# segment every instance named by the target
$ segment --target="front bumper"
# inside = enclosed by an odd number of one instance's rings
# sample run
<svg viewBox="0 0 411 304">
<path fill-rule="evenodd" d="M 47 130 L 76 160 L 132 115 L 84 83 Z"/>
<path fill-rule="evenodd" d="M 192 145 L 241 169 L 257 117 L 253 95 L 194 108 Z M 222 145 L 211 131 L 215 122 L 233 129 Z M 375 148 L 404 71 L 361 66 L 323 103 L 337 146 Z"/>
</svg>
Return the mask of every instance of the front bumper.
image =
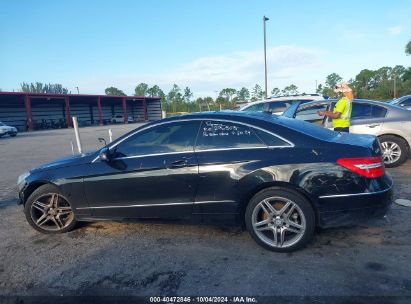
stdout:
<svg viewBox="0 0 411 304">
<path fill-rule="evenodd" d="M 388 212 L 393 200 L 393 183 L 391 179 L 391 184 L 385 189 L 375 192 L 369 193 L 349 194 L 319 197 L 321 204 L 329 206 L 340 206 L 332 211 L 324 211 L 319 213 L 319 226 L 323 228 L 342 226 L 360 223 L 372 218 L 381 218 Z M 345 205 L 349 207 L 345 208 L 339 207 Z"/>
<path fill-rule="evenodd" d="M 24 182 L 18 185 L 18 191 L 17 204 L 19 205 L 24 203 L 26 199 L 25 194 L 25 190 L 26 192 L 27 186 L 28 186 L 26 182 Z"/>
<path fill-rule="evenodd" d="M 0 132 L 0 136 L 9 135 L 15 135 L 19 132 L 15 131 L 6 131 L 1 133 Z"/>
</svg>

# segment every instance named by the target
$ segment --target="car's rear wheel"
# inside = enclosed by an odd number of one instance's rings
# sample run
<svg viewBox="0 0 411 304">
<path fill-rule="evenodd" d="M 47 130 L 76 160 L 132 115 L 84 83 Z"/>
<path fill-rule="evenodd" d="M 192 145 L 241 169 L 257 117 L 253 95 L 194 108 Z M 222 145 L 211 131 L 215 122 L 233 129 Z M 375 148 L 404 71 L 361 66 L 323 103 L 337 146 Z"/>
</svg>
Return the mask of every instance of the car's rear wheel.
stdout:
<svg viewBox="0 0 411 304">
<path fill-rule="evenodd" d="M 396 167 L 400 165 L 407 160 L 408 153 L 408 149 L 407 144 L 405 140 L 399 137 L 391 135 L 384 135 L 379 137 L 380 142 L 382 150 L 382 156 L 385 166 L 389 168 L 392 167 Z"/>
<path fill-rule="evenodd" d="M 276 187 L 270 187 L 259 192 L 252 198 L 247 207 L 245 215 L 246 226 L 253 239 L 263 247 L 273 251 L 282 252 L 289 252 L 301 248 L 307 244 L 313 236 L 315 225 L 315 217 L 314 212 L 310 204 L 303 196 L 296 192 L 288 189 Z"/>
<path fill-rule="evenodd" d="M 76 222 L 72 208 L 69 202 L 61 193 L 58 188 L 52 185 L 43 185 L 34 191 L 29 197 L 26 202 L 24 211 L 27 220 L 32 227 L 41 232 L 50 234 L 63 233 L 71 230 L 75 227 Z"/>
</svg>

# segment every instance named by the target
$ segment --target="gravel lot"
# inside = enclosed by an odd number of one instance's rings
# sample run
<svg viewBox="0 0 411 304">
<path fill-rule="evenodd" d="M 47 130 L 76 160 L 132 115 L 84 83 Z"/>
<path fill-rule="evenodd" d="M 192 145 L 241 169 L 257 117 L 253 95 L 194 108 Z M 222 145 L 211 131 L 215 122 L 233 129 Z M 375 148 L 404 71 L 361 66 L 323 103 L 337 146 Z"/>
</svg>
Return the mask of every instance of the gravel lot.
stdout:
<svg viewBox="0 0 411 304">
<path fill-rule="evenodd" d="M 331 296 L 368 295 L 389 296 L 394 295 L 411 296 L 411 209 L 394 204 L 386 219 L 375 220 L 356 226 L 319 231 L 306 249 L 290 254 L 272 253 L 257 246 L 246 232 L 236 228 L 224 228 L 195 225 L 100 222 L 84 224 L 72 232 L 63 235 L 53 236 L 40 234 L 30 227 L 24 217 L 21 206 L 15 204 L 15 183 L 19 174 L 37 165 L 71 153 L 70 140 L 74 141 L 73 130 L 57 130 L 18 134 L 17 138 L 0 138 L 0 295 L 235 295 L 264 295 Z M 411 159 L 398 168 L 388 170 L 393 176 L 396 184 L 395 198 L 411 199 Z M 85 150 L 100 147 L 97 137 L 108 137 L 107 126 L 80 129 Z M 137 125 L 112 126 L 114 138 Z"/>
</svg>

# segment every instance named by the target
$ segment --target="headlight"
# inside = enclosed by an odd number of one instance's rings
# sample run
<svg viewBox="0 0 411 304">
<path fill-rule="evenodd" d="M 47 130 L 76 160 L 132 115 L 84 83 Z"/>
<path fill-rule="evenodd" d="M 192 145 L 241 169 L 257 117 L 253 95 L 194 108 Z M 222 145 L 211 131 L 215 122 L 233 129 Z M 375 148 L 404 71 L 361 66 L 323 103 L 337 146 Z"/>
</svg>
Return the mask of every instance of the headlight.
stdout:
<svg viewBox="0 0 411 304">
<path fill-rule="evenodd" d="M 18 177 L 17 184 L 21 184 L 29 175 L 30 173 L 28 172 L 26 172 L 22 174 Z"/>
</svg>

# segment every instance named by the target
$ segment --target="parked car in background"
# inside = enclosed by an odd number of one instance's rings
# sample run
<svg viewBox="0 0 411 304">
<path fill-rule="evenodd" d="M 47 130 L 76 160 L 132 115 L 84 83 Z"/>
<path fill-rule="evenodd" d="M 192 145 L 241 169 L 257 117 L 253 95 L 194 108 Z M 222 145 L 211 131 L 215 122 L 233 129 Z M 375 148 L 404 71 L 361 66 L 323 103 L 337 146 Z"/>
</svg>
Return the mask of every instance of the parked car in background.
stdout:
<svg viewBox="0 0 411 304">
<path fill-rule="evenodd" d="M 111 123 L 124 123 L 124 115 L 114 115 L 111 120 Z M 127 123 L 131 123 L 135 121 L 134 120 L 133 117 L 129 116 L 128 115 L 127 122 Z"/>
<path fill-rule="evenodd" d="M 282 96 L 278 97 L 270 98 L 266 100 L 258 101 L 246 104 L 239 109 L 239 111 L 252 112 L 260 112 L 264 111 L 266 112 L 270 112 L 277 115 L 281 115 L 292 103 L 298 101 L 304 103 L 316 100 L 323 100 L 323 96 L 319 94 L 303 94 L 305 95 L 300 95 Z"/>
<path fill-rule="evenodd" d="M 378 136 L 382 148 L 384 164 L 388 167 L 395 167 L 401 165 L 409 157 L 411 142 L 411 112 L 391 104 L 377 101 L 368 100 L 354 99 L 351 118 L 350 133 L 367 134 Z M 284 116 L 313 123 L 327 128 L 332 129 L 332 120 L 318 115 L 317 110 L 324 110 L 332 111 L 337 100 L 322 100 L 303 104 L 299 103 L 295 103 L 283 113 Z"/>
<path fill-rule="evenodd" d="M 406 109 L 411 110 L 411 95 L 407 95 L 393 100 L 389 102 L 389 104 L 396 105 L 402 107 Z"/>
<path fill-rule="evenodd" d="M 284 252 L 302 248 L 312 237 L 316 226 L 323 227 L 339 226 L 384 215 L 391 204 L 393 181 L 385 173 L 378 141 L 375 136 L 337 133 L 305 122 L 265 113 L 232 112 L 207 112 L 172 117 L 143 125 L 97 151 L 60 160 L 41 166 L 21 175 L 18 180 L 20 202 L 24 204 L 24 210 L 27 221 L 37 230 L 44 233 L 60 233 L 72 230 L 77 221 L 147 219 L 184 219 L 193 222 L 232 224 L 246 226 L 253 239 L 262 246 L 270 250 Z"/>
<path fill-rule="evenodd" d="M 0 123 L 0 137 L 7 135 L 11 135 L 9 136 L 14 137 L 16 136 L 18 132 L 17 128 L 11 126 L 7 126 L 7 125 L 1 122 Z"/>
</svg>

